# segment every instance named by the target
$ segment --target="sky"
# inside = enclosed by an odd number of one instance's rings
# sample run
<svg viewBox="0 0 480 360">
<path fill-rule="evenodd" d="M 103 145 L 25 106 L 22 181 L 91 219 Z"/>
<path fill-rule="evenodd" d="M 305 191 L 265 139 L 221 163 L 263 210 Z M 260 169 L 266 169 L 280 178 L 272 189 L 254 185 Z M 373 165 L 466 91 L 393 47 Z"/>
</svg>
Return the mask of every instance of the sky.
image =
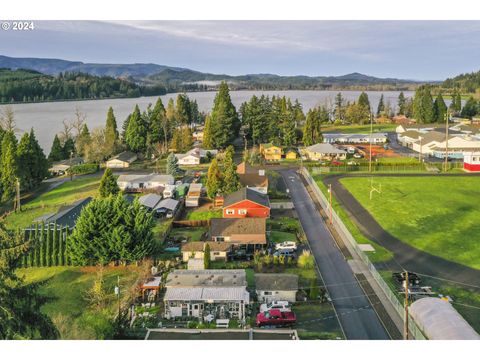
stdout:
<svg viewBox="0 0 480 360">
<path fill-rule="evenodd" d="M 441 80 L 462 73 L 480 70 L 480 21 L 107 21 L 35 21 L 35 29 L 31 31 L 0 31 L 0 54 L 9 56 L 53 58 L 96 63 L 152 63 L 189 68 L 194 70 L 219 74 L 239 75 L 257 73 L 269 73 L 283 75 L 336 76 L 356 72 L 379 77 L 389 77 L 418 80 Z"/>
</svg>

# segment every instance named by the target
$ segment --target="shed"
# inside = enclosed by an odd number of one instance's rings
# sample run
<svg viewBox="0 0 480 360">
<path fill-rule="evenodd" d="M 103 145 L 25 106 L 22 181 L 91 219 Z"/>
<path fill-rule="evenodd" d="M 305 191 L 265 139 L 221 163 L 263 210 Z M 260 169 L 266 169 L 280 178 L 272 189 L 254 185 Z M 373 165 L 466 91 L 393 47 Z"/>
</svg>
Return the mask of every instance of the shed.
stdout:
<svg viewBox="0 0 480 360">
<path fill-rule="evenodd" d="M 439 298 L 429 297 L 425 297 L 414 302 L 410 305 L 409 310 L 412 317 L 427 337 L 431 340 L 480 340 L 480 336 L 455 309 L 449 302 Z"/>
<path fill-rule="evenodd" d="M 275 301 L 282 301 L 295 302 L 298 289 L 298 275 L 294 274 L 278 273 L 255 273 L 255 284 L 257 296 L 260 301 L 268 302 Z"/>
</svg>

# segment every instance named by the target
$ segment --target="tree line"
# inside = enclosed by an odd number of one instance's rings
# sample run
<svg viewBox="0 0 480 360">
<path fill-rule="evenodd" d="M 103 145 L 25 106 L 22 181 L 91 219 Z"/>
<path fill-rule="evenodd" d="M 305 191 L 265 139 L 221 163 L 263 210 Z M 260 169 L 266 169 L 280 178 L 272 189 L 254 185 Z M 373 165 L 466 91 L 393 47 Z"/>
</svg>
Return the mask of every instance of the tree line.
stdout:
<svg viewBox="0 0 480 360">
<path fill-rule="evenodd" d="M 126 80 L 105 76 L 99 77 L 83 73 L 69 72 L 61 73 L 57 76 L 50 76 L 31 70 L 17 69 L 19 70 L 0 69 L 0 103 L 32 102 L 63 100 L 97 99 L 117 97 L 133 97 L 159 95 L 166 94 L 166 90 L 162 85 L 150 86 L 141 86 Z"/>
</svg>

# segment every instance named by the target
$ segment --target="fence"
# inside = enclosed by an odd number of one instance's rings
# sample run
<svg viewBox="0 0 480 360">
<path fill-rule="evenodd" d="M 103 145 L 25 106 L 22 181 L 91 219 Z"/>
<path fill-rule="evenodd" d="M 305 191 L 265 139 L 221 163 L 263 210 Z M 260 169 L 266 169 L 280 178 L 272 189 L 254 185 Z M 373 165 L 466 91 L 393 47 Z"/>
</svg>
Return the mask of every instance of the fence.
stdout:
<svg viewBox="0 0 480 360">
<path fill-rule="evenodd" d="M 380 287 L 385 295 L 403 321 L 405 314 L 403 305 L 399 300 L 377 270 L 374 265 L 359 247 L 355 239 L 346 227 L 341 219 L 336 212 L 332 208 L 332 222 L 335 229 L 341 238 L 349 243 L 356 253 L 368 268 L 369 271 L 372 277 Z M 317 199 L 322 207 L 326 212 L 330 212 L 329 204 L 327 199 L 306 169 L 302 168 L 301 172 L 313 191 Z M 409 316 L 409 330 L 413 337 L 418 340 L 425 340 L 426 338 L 411 316 Z"/>
<path fill-rule="evenodd" d="M 410 164 L 394 164 L 372 163 L 372 173 L 409 173 L 431 171 L 432 168 L 442 172 L 444 168 L 444 163 L 440 162 L 424 162 L 426 163 Z M 332 173 L 369 172 L 369 165 L 364 163 L 357 165 L 348 165 L 346 162 L 344 165 L 325 167 L 320 166 L 317 164 L 308 164 L 306 166 L 312 174 Z M 463 163 L 453 162 L 449 162 L 449 170 L 463 168 Z"/>
</svg>

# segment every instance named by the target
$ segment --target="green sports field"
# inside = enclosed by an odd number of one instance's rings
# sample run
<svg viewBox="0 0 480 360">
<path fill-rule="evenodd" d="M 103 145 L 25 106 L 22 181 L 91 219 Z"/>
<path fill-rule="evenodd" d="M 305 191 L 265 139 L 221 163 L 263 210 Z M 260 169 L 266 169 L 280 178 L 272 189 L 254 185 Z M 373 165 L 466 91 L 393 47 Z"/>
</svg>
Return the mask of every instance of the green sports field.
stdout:
<svg viewBox="0 0 480 360">
<path fill-rule="evenodd" d="M 473 268 L 480 269 L 480 177 L 374 177 L 374 187 L 379 188 L 381 183 L 381 194 L 375 193 L 370 201 L 370 178 L 345 178 L 340 181 L 373 216 L 384 229 L 402 241 L 422 250 L 445 259 L 466 265 Z"/>
</svg>

